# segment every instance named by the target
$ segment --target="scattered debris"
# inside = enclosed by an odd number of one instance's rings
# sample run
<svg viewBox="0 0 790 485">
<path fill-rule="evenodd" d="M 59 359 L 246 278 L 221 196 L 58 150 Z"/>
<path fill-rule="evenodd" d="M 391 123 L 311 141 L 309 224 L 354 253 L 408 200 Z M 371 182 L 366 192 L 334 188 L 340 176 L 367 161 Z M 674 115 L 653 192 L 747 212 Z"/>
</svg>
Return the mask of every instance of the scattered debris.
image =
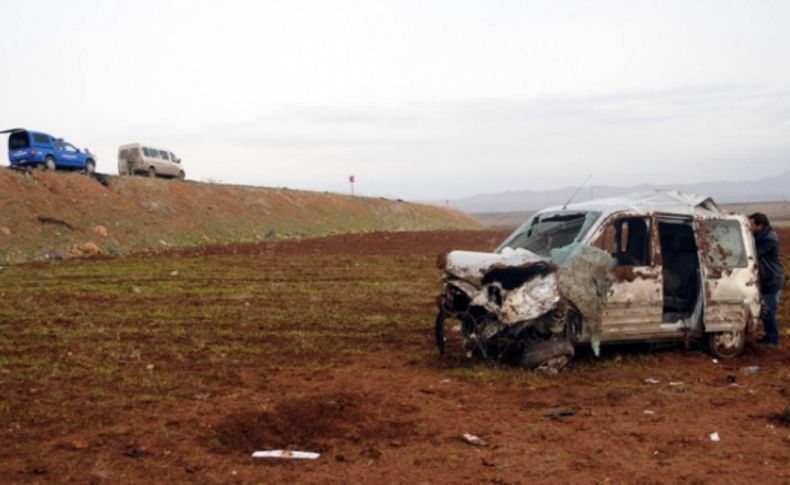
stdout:
<svg viewBox="0 0 790 485">
<path fill-rule="evenodd" d="M 647 384 L 652 384 L 650 385 L 659 384 L 661 381 L 659 379 L 651 378 L 647 378 L 643 381 Z"/>
<path fill-rule="evenodd" d="M 732 384 L 735 384 L 737 381 L 737 376 L 734 374 L 728 374 L 726 377 L 727 381 Z"/>
<path fill-rule="evenodd" d="M 440 384 L 447 384 L 451 382 L 451 379 L 444 379 L 440 381 Z"/>
<path fill-rule="evenodd" d="M 760 366 L 756 365 L 751 365 L 753 366 L 744 367 L 742 370 L 744 374 L 753 374 L 757 373 L 760 369 Z"/>
<path fill-rule="evenodd" d="M 685 384 L 681 381 L 670 381 L 669 384 L 669 386 L 675 387 L 679 387 L 684 385 Z"/>
<path fill-rule="evenodd" d="M 647 409 L 643 411 L 643 414 L 648 415 L 655 415 L 655 412 L 652 410 Z"/>
<path fill-rule="evenodd" d="M 257 451 L 252 454 L 252 458 L 267 458 L 284 459 L 307 460 L 314 460 L 320 457 L 320 453 L 291 450 L 268 450 L 266 451 Z"/>
<path fill-rule="evenodd" d="M 140 448 L 134 447 L 124 453 L 126 456 L 137 459 L 142 458 L 148 455 L 148 451 L 144 448 Z"/>
<path fill-rule="evenodd" d="M 710 440 L 714 442 L 718 442 L 720 441 L 720 437 L 718 433 L 719 432 L 714 432 L 709 435 Z"/>
<path fill-rule="evenodd" d="M 174 270 L 169 274 L 172 276 L 178 276 L 179 272 L 178 270 Z"/>
<path fill-rule="evenodd" d="M 11 231 L 8 227 L 4 226 L 1 226 L 0 229 L 0 233 L 1 233 L 6 236 L 10 236 L 11 235 Z"/>
<path fill-rule="evenodd" d="M 562 409 L 558 409 L 550 411 L 544 414 L 545 417 L 555 418 L 560 417 L 565 417 L 572 416 L 576 415 L 578 411 L 576 409 L 568 408 L 564 408 Z"/>
<path fill-rule="evenodd" d="M 718 359 L 714 358 L 713 357 L 712 362 L 713 364 L 717 364 L 719 363 Z"/>
<path fill-rule="evenodd" d="M 488 443 L 477 436 L 469 433 L 464 433 L 461 438 L 465 442 L 471 445 L 481 447 L 487 447 Z"/>
</svg>

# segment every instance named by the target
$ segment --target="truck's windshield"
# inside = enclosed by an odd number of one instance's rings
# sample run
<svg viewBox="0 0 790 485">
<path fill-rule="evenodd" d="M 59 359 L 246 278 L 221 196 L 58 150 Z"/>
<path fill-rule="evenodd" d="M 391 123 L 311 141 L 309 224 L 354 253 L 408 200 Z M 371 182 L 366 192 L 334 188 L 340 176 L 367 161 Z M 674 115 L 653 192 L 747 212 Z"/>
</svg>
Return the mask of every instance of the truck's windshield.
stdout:
<svg viewBox="0 0 790 485">
<path fill-rule="evenodd" d="M 549 256 L 551 250 L 560 248 L 580 240 L 587 232 L 600 215 L 600 212 L 560 212 L 536 214 L 514 232 L 497 249 L 497 253 L 507 247 L 514 249 L 523 248 L 545 257 Z"/>
</svg>

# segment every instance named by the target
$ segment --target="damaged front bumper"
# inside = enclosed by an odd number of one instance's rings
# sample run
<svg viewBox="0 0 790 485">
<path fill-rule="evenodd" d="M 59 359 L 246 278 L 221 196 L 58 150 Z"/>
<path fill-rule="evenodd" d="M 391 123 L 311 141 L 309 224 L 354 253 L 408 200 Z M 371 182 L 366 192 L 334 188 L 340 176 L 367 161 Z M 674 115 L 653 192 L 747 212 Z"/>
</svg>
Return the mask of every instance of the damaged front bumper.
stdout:
<svg viewBox="0 0 790 485">
<path fill-rule="evenodd" d="M 528 368 L 544 367 L 556 369 L 563 366 L 573 355 L 573 337 L 586 334 L 595 336 L 606 295 L 609 272 L 613 264 L 611 257 L 603 251 L 584 245 L 573 245 L 545 259 L 524 249 L 514 250 L 507 248 L 500 253 L 453 251 L 440 260 L 439 266 L 444 272 L 445 291 L 438 298 L 439 313 L 435 325 L 436 344 L 442 354 L 446 349 L 445 324 L 448 319 L 458 320 L 464 341 L 463 346 L 467 354 L 487 360 L 497 360 Z"/>
</svg>

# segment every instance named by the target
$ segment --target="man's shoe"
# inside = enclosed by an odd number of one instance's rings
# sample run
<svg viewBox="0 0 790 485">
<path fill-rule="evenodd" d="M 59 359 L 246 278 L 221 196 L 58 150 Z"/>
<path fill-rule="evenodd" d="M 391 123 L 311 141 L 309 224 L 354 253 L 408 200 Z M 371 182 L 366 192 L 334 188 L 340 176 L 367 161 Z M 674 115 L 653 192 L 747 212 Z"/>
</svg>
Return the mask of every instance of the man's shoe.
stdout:
<svg viewBox="0 0 790 485">
<path fill-rule="evenodd" d="M 778 347 L 779 345 L 778 341 L 775 341 L 771 339 L 766 336 L 759 339 L 757 341 L 758 344 L 771 347 Z"/>
</svg>

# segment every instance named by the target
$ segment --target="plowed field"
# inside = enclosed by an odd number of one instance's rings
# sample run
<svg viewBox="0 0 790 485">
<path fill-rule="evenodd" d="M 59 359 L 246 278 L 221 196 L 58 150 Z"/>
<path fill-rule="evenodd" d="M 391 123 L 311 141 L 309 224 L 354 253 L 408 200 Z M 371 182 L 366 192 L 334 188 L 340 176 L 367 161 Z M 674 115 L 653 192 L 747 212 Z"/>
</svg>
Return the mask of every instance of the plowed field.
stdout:
<svg viewBox="0 0 790 485">
<path fill-rule="evenodd" d="M 790 296 L 781 304 L 784 349 L 764 349 L 750 341 L 745 354 L 734 361 L 715 362 L 692 343 L 691 347 L 604 347 L 599 359 L 582 349 L 566 370 L 551 376 L 468 361 L 455 347 L 441 360 L 434 347 L 432 329 L 440 276 L 434 265 L 437 253 L 453 248 L 491 250 L 505 234 L 494 232 L 406 232 L 343 236 L 299 241 L 214 247 L 103 259 L 84 259 L 10 266 L 0 270 L 0 482 L 150 483 L 195 482 L 289 483 L 788 483 L 790 471 L 790 428 L 783 412 L 790 402 Z M 284 448 L 320 452 L 318 461 L 263 461 L 250 458 L 252 451 Z M 479 436 L 486 446 L 474 446 L 460 439 L 465 432 Z M 790 264 L 790 231 L 783 231 L 785 262 Z"/>
</svg>

